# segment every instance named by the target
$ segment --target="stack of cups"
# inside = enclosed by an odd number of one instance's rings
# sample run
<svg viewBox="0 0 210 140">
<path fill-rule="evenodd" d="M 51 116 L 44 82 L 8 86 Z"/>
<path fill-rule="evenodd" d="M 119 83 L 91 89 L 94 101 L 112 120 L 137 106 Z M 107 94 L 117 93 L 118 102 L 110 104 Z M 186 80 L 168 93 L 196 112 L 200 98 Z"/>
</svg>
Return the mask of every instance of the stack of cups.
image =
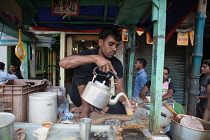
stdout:
<svg viewBox="0 0 210 140">
<path fill-rule="evenodd" d="M 89 140 L 90 138 L 91 127 L 92 121 L 90 118 L 81 118 L 79 121 L 80 136 L 80 139 L 83 140 Z"/>
</svg>

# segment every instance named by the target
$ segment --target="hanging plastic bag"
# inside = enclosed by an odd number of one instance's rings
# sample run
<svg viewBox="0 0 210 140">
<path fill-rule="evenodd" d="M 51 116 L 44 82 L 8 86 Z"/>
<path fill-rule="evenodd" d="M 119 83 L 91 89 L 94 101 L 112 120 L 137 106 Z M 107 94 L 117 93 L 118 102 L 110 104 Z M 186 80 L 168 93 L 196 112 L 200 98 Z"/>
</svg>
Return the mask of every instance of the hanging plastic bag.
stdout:
<svg viewBox="0 0 210 140">
<path fill-rule="evenodd" d="M 58 96 L 57 101 L 58 107 L 59 107 L 63 104 L 65 103 L 66 99 L 65 92 L 66 94 L 66 89 L 64 87 L 60 86 L 48 86 L 46 90 L 46 92 L 56 92 L 57 94 L 57 98 Z"/>
<path fill-rule="evenodd" d="M 74 115 L 73 113 L 69 112 L 69 104 L 68 99 L 65 103 L 65 106 L 62 114 L 61 115 L 61 121 L 64 121 L 72 119 Z"/>
</svg>

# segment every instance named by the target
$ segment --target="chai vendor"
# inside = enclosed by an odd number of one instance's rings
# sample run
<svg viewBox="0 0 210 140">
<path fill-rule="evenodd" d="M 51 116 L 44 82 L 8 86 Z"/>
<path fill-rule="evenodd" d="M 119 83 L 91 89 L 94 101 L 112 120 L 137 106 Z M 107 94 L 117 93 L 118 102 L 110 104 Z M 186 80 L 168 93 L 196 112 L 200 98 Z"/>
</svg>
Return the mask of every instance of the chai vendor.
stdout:
<svg viewBox="0 0 210 140">
<path fill-rule="evenodd" d="M 76 106 L 80 107 L 81 114 L 77 118 L 84 118 L 89 117 L 92 110 L 92 106 L 88 104 L 85 100 L 81 98 L 81 96 L 88 82 L 92 80 L 93 76 L 93 69 L 97 66 L 99 67 L 99 71 L 97 71 L 98 74 L 96 78 L 97 81 L 106 81 L 106 84 L 108 84 L 112 74 L 109 72 L 111 71 L 115 73 L 119 78 L 117 83 L 115 86 L 115 95 L 121 92 L 125 93 L 123 82 L 123 67 L 121 61 L 115 57 L 116 52 L 121 40 L 121 35 L 120 31 L 113 28 L 108 27 L 101 30 L 99 37 L 98 43 L 99 47 L 98 49 L 90 50 L 85 50 L 80 52 L 76 55 L 72 55 L 64 58 L 60 61 L 60 66 L 66 69 L 70 69 L 75 68 L 71 86 L 70 85 L 70 90 L 69 94 L 72 101 Z M 126 112 L 123 103 L 126 102 L 124 97 L 120 97 L 119 101 L 114 105 L 108 105 L 109 109 L 105 107 L 106 112 L 112 114 L 126 114 Z M 132 99 L 133 107 L 134 109 L 135 103 Z M 101 111 L 94 107 L 93 107 L 95 111 Z M 73 109 L 70 111 L 72 112 L 75 110 Z M 116 83 L 116 78 L 115 81 Z"/>
</svg>

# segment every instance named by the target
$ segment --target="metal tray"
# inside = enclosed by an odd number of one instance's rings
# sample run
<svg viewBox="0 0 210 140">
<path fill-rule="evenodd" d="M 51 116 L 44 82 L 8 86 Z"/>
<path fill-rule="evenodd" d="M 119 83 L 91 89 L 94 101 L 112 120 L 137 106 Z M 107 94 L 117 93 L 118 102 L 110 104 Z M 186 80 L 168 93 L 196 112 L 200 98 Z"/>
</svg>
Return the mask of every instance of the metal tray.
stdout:
<svg viewBox="0 0 210 140">
<path fill-rule="evenodd" d="M 48 134 L 47 140 L 78 140 L 80 139 L 79 134 L 79 125 L 73 124 L 53 124 Z M 114 130 L 111 126 L 107 125 L 92 125 L 91 127 L 91 131 L 90 140 L 114 140 L 116 139 L 116 135 Z M 36 140 L 36 138 L 37 137 L 33 136 L 33 130 L 34 132 L 37 128 L 41 127 L 41 124 L 31 123 L 14 123 L 14 127 L 19 128 L 23 128 L 26 134 L 26 140 Z"/>
</svg>

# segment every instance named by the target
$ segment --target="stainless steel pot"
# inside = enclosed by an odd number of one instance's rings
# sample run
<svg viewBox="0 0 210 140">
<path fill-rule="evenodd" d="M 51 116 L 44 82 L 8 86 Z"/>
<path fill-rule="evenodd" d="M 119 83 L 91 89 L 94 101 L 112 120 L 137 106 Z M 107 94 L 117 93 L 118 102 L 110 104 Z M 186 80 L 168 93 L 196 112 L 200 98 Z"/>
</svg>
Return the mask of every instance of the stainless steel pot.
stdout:
<svg viewBox="0 0 210 140">
<path fill-rule="evenodd" d="M 171 125 L 169 134 L 172 139 L 173 140 L 210 140 L 210 123 L 206 122 L 206 121 L 195 117 L 196 119 L 200 121 L 203 126 L 205 130 L 198 130 L 190 128 L 180 125 L 177 121 L 176 117 L 174 115 L 171 119 Z M 188 116 L 190 115 L 186 115 L 178 114 L 182 117 Z"/>
<path fill-rule="evenodd" d="M 13 123 L 15 119 L 15 116 L 13 114 L 4 112 L 0 112 L 0 140 L 14 140 L 14 136 Z"/>
</svg>

